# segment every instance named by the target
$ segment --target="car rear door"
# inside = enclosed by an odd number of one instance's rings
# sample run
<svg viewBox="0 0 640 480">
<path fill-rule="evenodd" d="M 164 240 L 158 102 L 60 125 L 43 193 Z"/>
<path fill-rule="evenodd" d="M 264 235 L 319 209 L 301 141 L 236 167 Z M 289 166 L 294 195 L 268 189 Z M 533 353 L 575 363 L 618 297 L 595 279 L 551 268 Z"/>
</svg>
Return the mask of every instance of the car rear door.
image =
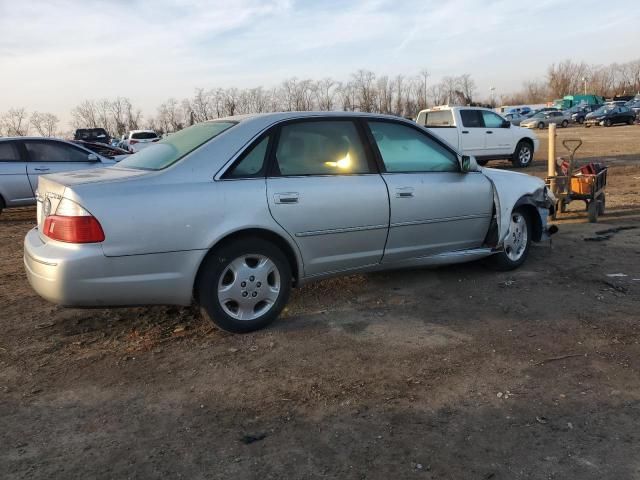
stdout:
<svg viewBox="0 0 640 480">
<path fill-rule="evenodd" d="M 388 187 L 391 207 L 389 233 L 382 263 L 391 263 L 451 251 L 481 247 L 488 230 L 493 210 L 493 191 L 489 180 L 480 172 L 461 173 L 457 154 L 424 132 L 403 122 L 396 122 L 392 120 L 368 120 L 371 137 L 384 170 L 382 176 Z"/>
<path fill-rule="evenodd" d="M 458 128 L 460 135 L 460 150 L 465 154 L 480 157 L 487 156 L 485 127 L 483 122 L 481 110 L 475 109 L 461 109 L 459 112 L 462 125 Z"/>
<path fill-rule="evenodd" d="M 363 140 L 362 130 L 353 119 L 339 118 L 307 119 L 288 122 L 279 127 L 271 157 L 271 166 L 267 181 L 267 194 L 269 209 L 275 221 L 285 229 L 297 243 L 303 259 L 305 276 L 355 269 L 379 263 L 382 257 L 389 225 L 389 200 L 386 186 L 378 172 L 367 144 Z"/>
<path fill-rule="evenodd" d="M 482 110 L 481 113 L 485 129 L 485 150 L 487 156 L 499 156 L 513 154 L 515 147 L 513 144 L 513 134 L 509 124 L 505 123 L 503 118 L 493 112 L 486 110 Z"/>
<path fill-rule="evenodd" d="M 0 195 L 6 207 L 15 206 L 27 205 L 34 203 L 34 193 L 31 187 L 28 179 L 24 154 L 20 141 L 9 140 L 5 141 L 0 141 Z"/>
<path fill-rule="evenodd" d="M 34 192 L 37 190 L 38 178 L 41 175 L 67 171 L 86 169 L 103 165 L 98 156 L 88 151 L 62 141 L 31 139 L 23 141 L 27 156 L 27 172 L 30 184 Z"/>
</svg>

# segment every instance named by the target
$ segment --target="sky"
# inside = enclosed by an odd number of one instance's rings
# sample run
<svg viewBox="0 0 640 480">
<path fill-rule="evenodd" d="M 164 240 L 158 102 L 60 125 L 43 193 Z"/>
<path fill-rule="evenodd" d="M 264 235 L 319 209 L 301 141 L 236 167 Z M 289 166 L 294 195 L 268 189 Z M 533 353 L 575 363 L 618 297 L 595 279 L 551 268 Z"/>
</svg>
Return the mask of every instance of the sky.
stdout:
<svg viewBox="0 0 640 480">
<path fill-rule="evenodd" d="M 432 83 L 447 75 L 471 74 L 478 85 L 477 97 L 488 99 L 492 85 L 497 95 L 518 90 L 524 81 L 543 77 L 549 64 L 569 59 L 595 64 L 632 61 L 640 57 L 640 0 L 360 0 L 0 0 L 0 113 L 14 107 L 25 107 L 30 111 L 52 112 L 68 122 L 70 110 L 82 100 L 126 96 L 147 115 L 154 115 L 158 105 L 170 97 L 181 98 L 193 95 L 194 88 L 274 86 L 289 77 L 345 80 L 358 69 L 369 69 L 380 75 L 414 75 L 426 68 Z"/>
</svg>

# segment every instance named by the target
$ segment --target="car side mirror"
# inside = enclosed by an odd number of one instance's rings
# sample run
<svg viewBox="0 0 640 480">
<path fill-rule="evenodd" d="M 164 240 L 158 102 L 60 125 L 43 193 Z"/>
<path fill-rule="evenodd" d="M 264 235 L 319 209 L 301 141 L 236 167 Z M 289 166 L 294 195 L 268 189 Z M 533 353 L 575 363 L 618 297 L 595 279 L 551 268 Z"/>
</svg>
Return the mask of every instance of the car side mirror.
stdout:
<svg viewBox="0 0 640 480">
<path fill-rule="evenodd" d="M 461 167 L 461 171 L 464 173 L 478 171 L 478 165 L 475 157 L 471 156 L 463 155 L 460 162 Z"/>
<path fill-rule="evenodd" d="M 99 157 L 95 154 L 91 153 L 93 154 L 88 154 L 87 159 L 90 162 L 95 162 L 99 161 Z"/>
<path fill-rule="evenodd" d="M 506 120 L 504 120 L 502 124 L 501 128 L 510 128 L 511 126 L 511 125 L 510 121 Z"/>
</svg>

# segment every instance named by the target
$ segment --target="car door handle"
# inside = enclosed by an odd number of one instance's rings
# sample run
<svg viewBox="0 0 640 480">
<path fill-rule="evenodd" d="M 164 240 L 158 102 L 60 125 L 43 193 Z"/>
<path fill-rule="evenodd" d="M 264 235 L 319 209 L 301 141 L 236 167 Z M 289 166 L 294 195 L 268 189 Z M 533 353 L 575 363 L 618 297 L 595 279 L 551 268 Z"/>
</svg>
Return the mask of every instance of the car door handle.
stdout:
<svg viewBox="0 0 640 480">
<path fill-rule="evenodd" d="M 468 130 L 464 130 L 460 133 L 464 134 L 468 134 L 470 132 Z"/>
<path fill-rule="evenodd" d="M 396 197 L 399 198 L 410 198 L 414 196 L 414 188 L 412 187 L 401 187 L 396 189 Z"/>
<path fill-rule="evenodd" d="M 49 169 L 51 168 L 43 167 L 38 167 L 34 168 L 35 171 L 44 172 L 51 170 Z"/>
<path fill-rule="evenodd" d="M 487 134 L 491 134 L 494 132 L 492 131 L 486 131 Z"/>
<path fill-rule="evenodd" d="M 282 204 L 291 204 L 298 203 L 299 199 L 299 193 L 295 192 L 288 192 L 284 193 L 277 193 L 274 195 L 275 203 Z"/>
</svg>

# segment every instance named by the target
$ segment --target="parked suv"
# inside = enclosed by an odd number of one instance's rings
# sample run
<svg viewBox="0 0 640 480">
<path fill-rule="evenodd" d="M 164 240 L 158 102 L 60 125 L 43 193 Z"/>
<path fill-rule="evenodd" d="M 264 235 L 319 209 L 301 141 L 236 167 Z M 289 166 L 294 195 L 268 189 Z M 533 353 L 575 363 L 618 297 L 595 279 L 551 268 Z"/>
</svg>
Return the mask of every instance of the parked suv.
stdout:
<svg viewBox="0 0 640 480">
<path fill-rule="evenodd" d="M 479 165 L 485 165 L 490 159 L 510 159 L 515 166 L 522 167 L 528 167 L 533 159 L 534 152 L 538 146 L 538 138 L 531 132 L 517 126 L 513 126 L 511 122 L 490 109 L 471 107 L 436 107 L 419 112 L 416 121 L 419 125 L 425 126 L 431 133 L 446 141 L 466 155 L 473 155 Z"/>
<path fill-rule="evenodd" d="M 108 166 L 116 162 L 93 152 L 81 146 L 62 140 L 45 138 L 17 137 L 13 138 L 0 138 L 0 211 L 4 208 L 17 207 L 35 204 L 39 178 L 43 174 Z"/>
<path fill-rule="evenodd" d="M 130 152 L 134 153 L 148 147 L 151 143 L 159 141 L 160 139 L 156 132 L 152 130 L 131 130 L 124 138 L 120 147 L 130 151 Z"/>
<path fill-rule="evenodd" d="M 89 128 L 85 129 L 76 129 L 74 136 L 74 140 L 78 141 L 95 142 L 103 143 L 108 145 L 111 141 L 111 138 L 107 131 L 103 128 Z"/>
</svg>

